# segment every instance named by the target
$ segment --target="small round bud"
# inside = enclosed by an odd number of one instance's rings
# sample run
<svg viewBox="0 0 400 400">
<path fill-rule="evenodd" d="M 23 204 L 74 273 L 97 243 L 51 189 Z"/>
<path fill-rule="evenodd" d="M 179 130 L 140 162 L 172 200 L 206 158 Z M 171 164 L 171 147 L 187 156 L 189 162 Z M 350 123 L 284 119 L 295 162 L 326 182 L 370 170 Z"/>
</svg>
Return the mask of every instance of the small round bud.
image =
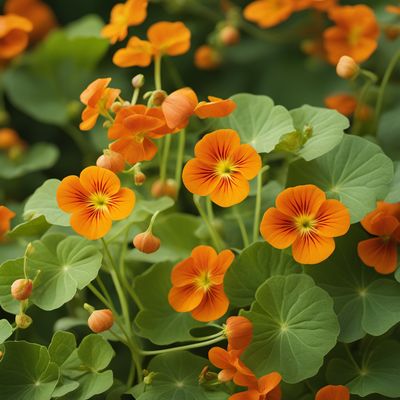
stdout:
<svg viewBox="0 0 400 400">
<path fill-rule="evenodd" d="M 199 69 L 206 70 L 212 70 L 218 68 L 222 63 L 222 58 L 221 54 L 217 50 L 212 47 L 208 45 L 203 45 L 196 49 L 194 57 L 194 62 L 195 66 Z"/>
<path fill-rule="evenodd" d="M 17 279 L 19 280 L 14 281 L 11 287 L 11 293 L 12 297 L 16 300 L 21 301 L 25 300 L 29 298 L 32 292 L 33 284 L 32 280 L 28 279 Z"/>
<path fill-rule="evenodd" d="M 137 75 L 133 77 L 131 81 L 132 85 L 135 89 L 139 89 L 139 88 L 143 87 L 144 83 L 145 83 L 145 79 L 143 74 L 137 74 Z"/>
<path fill-rule="evenodd" d="M 142 172 L 140 171 L 136 173 L 135 172 L 134 178 L 134 182 L 136 186 L 142 186 L 146 179 L 146 175 Z"/>
<path fill-rule="evenodd" d="M 124 169 L 125 165 L 125 161 L 122 155 L 119 153 L 109 150 L 104 150 L 104 154 L 99 157 L 96 162 L 96 166 L 104 168 L 116 173 L 120 172 Z"/>
<path fill-rule="evenodd" d="M 96 333 L 103 332 L 109 330 L 113 326 L 114 320 L 113 314 L 111 310 L 107 309 L 100 310 L 96 310 L 89 316 L 88 321 L 88 325 L 91 330 Z"/>
<path fill-rule="evenodd" d="M 25 314 L 17 314 L 15 318 L 16 326 L 20 329 L 27 329 L 32 323 L 32 318 Z"/>
<path fill-rule="evenodd" d="M 240 34 L 239 30 L 235 27 L 231 25 L 225 25 L 227 26 L 223 27 L 219 33 L 219 38 L 221 43 L 226 46 L 232 46 L 236 44 L 240 41 Z"/>
<path fill-rule="evenodd" d="M 163 103 L 167 96 L 167 94 L 165 91 L 161 90 L 156 90 L 158 91 L 154 91 L 152 95 L 152 104 L 157 107 L 160 107 Z"/>
<path fill-rule="evenodd" d="M 121 102 L 119 101 L 115 101 L 111 106 L 111 108 L 110 108 L 112 112 L 117 113 L 122 107 L 123 106 Z"/>
<path fill-rule="evenodd" d="M 167 179 L 165 182 L 158 180 L 154 182 L 151 189 L 151 193 L 152 197 L 157 198 L 164 197 L 162 196 L 167 196 L 172 198 L 175 199 L 177 194 L 177 184 L 175 180 L 171 179 Z"/>
<path fill-rule="evenodd" d="M 359 73 L 360 69 L 359 65 L 354 61 L 354 59 L 348 56 L 342 56 L 339 60 L 339 61 L 336 67 L 336 71 L 337 75 L 343 79 L 352 79 L 356 78 Z"/>
<path fill-rule="evenodd" d="M 133 240 L 133 245 L 141 252 L 148 254 L 156 252 L 160 247 L 160 239 L 154 235 L 149 231 L 145 231 L 136 235 Z"/>
<path fill-rule="evenodd" d="M 385 28 L 384 27 L 384 32 L 387 39 L 390 40 L 396 40 L 400 35 L 400 27 L 398 26 L 392 25 L 394 26 L 389 26 Z"/>
</svg>

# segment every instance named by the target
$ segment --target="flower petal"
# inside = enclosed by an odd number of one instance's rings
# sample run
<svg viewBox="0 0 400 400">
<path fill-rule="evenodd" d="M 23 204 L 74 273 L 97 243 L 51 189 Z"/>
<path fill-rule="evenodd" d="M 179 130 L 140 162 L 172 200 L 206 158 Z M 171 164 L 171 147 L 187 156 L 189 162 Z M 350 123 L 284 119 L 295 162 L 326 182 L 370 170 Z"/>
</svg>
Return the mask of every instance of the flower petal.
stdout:
<svg viewBox="0 0 400 400">
<path fill-rule="evenodd" d="M 321 235 L 328 237 L 335 237 L 344 235 L 349 230 L 350 226 L 350 214 L 348 210 L 342 203 L 337 200 L 325 200 L 322 204 L 316 216 L 317 224 L 316 228 Z"/>
<path fill-rule="evenodd" d="M 212 364 L 218 368 L 223 369 L 228 369 L 232 368 L 232 365 L 231 358 L 228 351 L 220 347 L 214 347 L 209 350 L 208 354 L 208 358 Z M 234 372 L 236 372 L 236 369 L 234 369 Z"/>
<path fill-rule="evenodd" d="M 71 213 L 79 209 L 86 208 L 86 203 L 89 196 L 89 192 L 83 187 L 78 177 L 76 176 L 68 176 L 63 179 L 59 186 L 57 190 L 56 197 L 58 205 L 63 211 Z"/>
<path fill-rule="evenodd" d="M 223 250 L 218 254 L 217 258 L 211 266 L 212 280 L 213 284 L 222 284 L 224 279 L 225 274 L 228 269 L 231 265 L 234 259 L 234 253 L 230 250 Z"/>
<path fill-rule="evenodd" d="M 256 390 L 248 390 L 246 391 L 240 392 L 232 395 L 232 396 L 229 397 L 229 400 L 258 400 L 260 399 L 260 395 L 258 391 Z"/>
<path fill-rule="evenodd" d="M 190 312 L 201 304 L 204 296 L 204 291 L 194 285 L 186 285 L 188 286 L 176 287 L 172 287 L 169 293 L 168 298 L 169 303 L 174 310 L 178 312 Z"/>
<path fill-rule="evenodd" d="M 350 400 L 350 393 L 348 388 L 344 386 L 340 385 L 329 385 L 322 388 L 316 393 L 315 400 Z"/>
<path fill-rule="evenodd" d="M 171 279 L 173 286 L 180 287 L 189 285 L 193 284 L 199 275 L 199 270 L 195 267 L 193 257 L 189 257 L 175 265 L 171 273 Z"/>
<path fill-rule="evenodd" d="M 278 386 L 281 381 L 282 377 L 281 376 L 278 372 L 272 372 L 259 378 L 258 382 L 259 390 L 261 394 L 267 394 L 269 393 Z"/>
<path fill-rule="evenodd" d="M 220 179 L 217 185 L 214 189 L 211 194 L 211 200 L 218 205 L 222 207 L 229 207 L 233 205 L 237 204 L 241 202 L 248 196 L 250 189 L 248 181 L 239 173 L 232 173 L 229 177 Z"/>
<path fill-rule="evenodd" d="M 121 188 L 118 193 L 114 194 L 111 198 L 110 204 L 107 205 L 112 220 L 121 220 L 129 216 L 135 204 L 135 196 L 134 192 L 130 189 L 126 188 Z"/>
<path fill-rule="evenodd" d="M 70 223 L 72 228 L 79 234 L 90 240 L 95 240 L 105 236 L 111 228 L 112 224 L 111 218 L 108 212 L 103 212 L 99 211 L 95 212 L 88 208 L 84 209 L 79 209 L 73 212 L 70 219 Z"/>
<path fill-rule="evenodd" d="M 193 159 L 187 162 L 183 170 L 182 177 L 183 182 L 186 188 L 192 193 L 202 196 L 207 196 L 215 189 L 219 182 L 220 178 L 216 176 L 213 167 L 199 159 Z"/>
<path fill-rule="evenodd" d="M 205 294 L 201 302 L 197 307 L 193 309 L 192 314 L 193 318 L 199 321 L 208 322 L 216 320 L 224 315 L 228 309 L 229 305 L 229 301 L 224 292 L 222 284 L 216 286 L 212 286 Z"/>
<path fill-rule="evenodd" d="M 80 182 L 85 189 L 91 194 L 96 193 L 101 193 L 105 194 L 110 195 L 116 194 L 120 189 L 120 181 L 117 175 L 111 171 L 100 167 L 95 166 L 91 166 L 86 168 L 81 172 L 80 177 Z"/>
<path fill-rule="evenodd" d="M 235 110 L 237 104 L 233 100 L 229 99 L 222 99 L 209 96 L 210 102 L 203 101 L 198 104 L 194 111 L 197 116 L 202 119 L 207 118 L 225 117 Z"/>
<path fill-rule="evenodd" d="M 192 250 L 191 255 L 193 259 L 195 268 L 199 271 L 206 271 L 211 270 L 211 266 L 217 261 L 217 254 L 215 250 L 211 246 L 201 245 L 197 246 Z"/>
<path fill-rule="evenodd" d="M 323 261 L 329 257 L 333 252 L 335 248 L 335 243 L 333 239 L 321 236 L 315 233 L 310 233 L 298 237 L 292 246 L 292 253 L 294 258 L 298 263 L 303 264 L 317 264 Z"/>
</svg>

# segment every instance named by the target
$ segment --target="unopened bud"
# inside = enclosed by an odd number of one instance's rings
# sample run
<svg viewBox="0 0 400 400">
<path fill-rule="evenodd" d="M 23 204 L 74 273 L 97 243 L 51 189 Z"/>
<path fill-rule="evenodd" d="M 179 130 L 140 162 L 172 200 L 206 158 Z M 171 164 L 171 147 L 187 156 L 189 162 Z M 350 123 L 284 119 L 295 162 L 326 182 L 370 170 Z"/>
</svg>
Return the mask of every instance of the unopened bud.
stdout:
<svg viewBox="0 0 400 400">
<path fill-rule="evenodd" d="M 15 281 L 14 281 L 11 287 L 11 293 L 12 297 L 16 300 L 21 301 L 25 300 L 29 298 L 32 292 L 33 283 L 32 280 L 28 279 L 19 279 Z"/>
<path fill-rule="evenodd" d="M 353 58 L 348 56 L 342 56 L 339 60 L 339 61 L 336 67 L 336 71 L 337 75 L 343 79 L 347 79 L 347 80 L 356 78 L 358 76 L 360 69 L 359 65 L 355 62 Z"/>
<path fill-rule="evenodd" d="M 396 40 L 400 35 L 400 27 L 396 26 L 389 26 L 385 28 L 384 27 L 384 32 L 388 40 Z"/>
<path fill-rule="evenodd" d="M 210 372 L 208 366 L 205 366 L 202 370 L 199 376 L 199 384 L 205 386 L 205 387 L 209 386 L 211 387 L 218 383 L 219 383 L 218 377 L 218 373 Z"/>
<path fill-rule="evenodd" d="M 152 104 L 157 107 L 160 107 L 163 103 L 167 96 L 167 94 L 165 91 L 161 90 L 156 90 L 158 91 L 154 91 L 152 95 Z"/>
<path fill-rule="evenodd" d="M 223 27 L 219 33 L 219 38 L 221 43 L 226 46 L 231 46 L 237 44 L 240 40 L 240 34 L 239 30 L 235 27 L 231 25 L 225 25 L 227 26 Z"/>
<path fill-rule="evenodd" d="M 15 319 L 16 325 L 19 329 L 27 329 L 32 323 L 32 318 L 27 315 L 23 313 L 21 314 L 16 315 Z"/>
<path fill-rule="evenodd" d="M 145 83 L 145 79 L 143 74 L 139 74 L 135 76 L 134 76 L 131 81 L 132 85 L 135 89 L 139 89 L 139 88 L 143 87 L 144 83 Z"/>
<path fill-rule="evenodd" d="M 155 198 L 159 198 L 165 196 L 171 197 L 171 198 L 175 199 L 177 195 L 177 182 L 172 179 L 168 179 L 165 181 L 158 180 L 153 183 L 151 190 L 151 195 Z"/>
<path fill-rule="evenodd" d="M 116 173 L 120 172 L 124 169 L 125 165 L 125 161 L 122 155 L 119 153 L 109 150 L 104 150 L 104 154 L 99 157 L 96 162 L 96 166 L 104 168 Z"/>
<path fill-rule="evenodd" d="M 156 252 L 160 247 L 161 243 L 159 238 L 154 235 L 150 231 L 146 231 L 136 235 L 133 240 L 133 245 L 141 252 L 148 254 Z"/>
<path fill-rule="evenodd" d="M 151 385 L 153 381 L 153 380 L 157 373 L 153 372 L 148 372 L 146 376 L 144 377 L 143 381 L 145 385 Z"/>
<path fill-rule="evenodd" d="M 146 179 L 146 175 L 142 172 L 140 171 L 136 173 L 135 172 L 134 178 L 134 182 L 136 186 L 142 186 Z"/>
<path fill-rule="evenodd" d="M 109 330 L 113 326 L 114 320 L 113 314 L 111 310 L 107 309 L 100 310 L 96 310 L 92 312 L 88 319 L 88 325 L 91 330 L 96 333 L 103 332 Z"/>
</svg>

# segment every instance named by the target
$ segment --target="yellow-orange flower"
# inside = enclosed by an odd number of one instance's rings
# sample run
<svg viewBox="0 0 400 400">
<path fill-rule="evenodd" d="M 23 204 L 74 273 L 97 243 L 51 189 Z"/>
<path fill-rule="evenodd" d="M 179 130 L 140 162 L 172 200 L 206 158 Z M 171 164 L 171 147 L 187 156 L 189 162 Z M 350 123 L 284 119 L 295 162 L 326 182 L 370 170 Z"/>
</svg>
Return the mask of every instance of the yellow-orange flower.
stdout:
<svg viewBox="0 0 400 400">
<path fill-rule="evenodd" d="M 147 15 L 148 0 L 128 0 L 124 3 L 117 3 L 112 9 L 110 19 L 110 23 L 103 28 L 101 33 L 103 37 L 108 38 L 112 44 L 125 39 L 128 33 L 128 27 L 139 25 L 146 19 Z"/>
<path fill-rule="evenodd" d="M 86 106 L 82 113 L 82 121 L 80 125 L 81 130 L 91 130 L 95 125 L 100 114 L 101 115 L 106 115 L 112 104 L 119 95 L 120 93 L 119 89 L 108 88 L 109 83 L 111 82 L 111 78 L 100 78 L 91 83 L 82 93 L 80 97 L 81 102 Z"/>
<path fill-rule="evenodd" d="M 268 28 L 277 25 L 282 22 L 286 20 L 290 17 L 294 10 L 294 0 L 256 0 L 245 7 L 244 12 L 244 17 L 248 20 L 256 23 L 262 28 Z"/>
<path fill-rule="evenodd" d="M 177 264 L 172 271 L 171 278 L 173 286 L 169 293 L 168 300 L 173 309 L 179 312 L 190 312 L 194 319 L 205 322 L 213 321 L 223 316 L 226 312 L 229 305 L 229 301 L 225 294 L 223 285 L 224 275 L 234 259 L 233 253 L 229 250 L 224 250 L 218 254 L 212 247 L 206 246 L 198 246 L 193 249 L 190 257 Z"/>
<path fill-rule="evenodd" d="M 12 211 L 6 207 L 2 205 L 1 207 L 0 205 L 0 241 L 3 241 L 4 239 L 5 234 L 10 230 L 10 223 L 11 219 L 15 217 L 16 214 Z"/>
<path fill-rule="evenodd" d="M 212 47 L 208 45 L 202 45 L 196 49 L 194 56 L 194 62 L 195 66 L 199 69 L 206 70 L 212 70 L 218 68 L 222 62 L 222 58 L 220 54 L 217 50 Z"/>
<path fill-rule="evenodd" d="M 346 207 L 337 200 L 331 199 L 327 200 L 324 192 L 314 185 L 302 185 L 286 189 L 276 197 L 276 208 L 269 208 L 264 214 L 260 228 L 263 238 L 275 248 L 282 249 L 292 246 L 292 253 L 295 260 L 302 264 L 317 264 L 328 258 L 333 252 L 335 248 L 334 237 L 342 236 L 347 232 L 350 226 L 350 214 Z"/>
<path fill-rule="evenodd" d="M 27 46 L 29 42 L 29 34 L 32 30 L 32 23 L 28 19 L 12 14 L 0 15 L 0 60 L 10 60 L 22 52 Z"/>
<path fill-rule="evenodd" d="M 322 388 L 316 393 L 315 400 L 350 400 L 350 394 L 349 390 L 346 386 L 338 385 L 329 385 Z"/>
<path fill-rule="evenodd" d="M 362 261 L 368 266 L 372 267 L 378 272 L 382 274 L 389 274 L 395 271 L 397 267 L 397 249 L 400 242 L 400 202 L 392 204 L 383 202 L 378 202 L 377 208 L 373 211 L 365 216 L 361 222 L 364 229 L 369 233 L 377 237 L 361 241 L 358 245 L 358 254 Z"/>
<path fill-rule="evenodd" d="M 194 150 L 195 154 L 195 158 L 191 160 L 185 165 L 182 178 L 185 185 L 188 190 L 193 193 L 202 196 L 210 196 L 212 201 L 222 207 L 228 207 L 241 202 L 248 196 L 249 190 L 249 185 L 248 181 L 254 178 L 258 173 L 261 167 L 261 161 L 260 157 L 252 146 L 248 144 L 240 144 L 240 138 L 236 131 L 228 129 L 224 129 L 215 131 L 204 136 L 196 145 Z"/>
<path fill-rule="evenodd" d="M 342 114 L 346 116 L 350 116 L 354 113 L 357 107 L 357 101 L 355 96 L 346 93 L 338 94 L 326 97 L 324 102 L 326 107 L 332 109 L 336 110 Z"/>
<path fill-rule="evenodd" d="M 134 36 L 128 40 L 127 47 L 126 47 L 119 50 L 114 54 L 113 59 L 114 64 L 120 67 L 127 67 L 136 66 L 145 67 L 150 65 L 152 59 L 153 53 L 153 47 L 150 42 L 141 39 L 135 36 Z"/>
<path fill-rule="evenodd" d="M 79 177 L 74 175 L 64 178 L 58 188 L 56 197 L 59 207 L 64 211 L 71 214 L 70 223 L 72 228 L 79 234 L 91 240 L 98 239 L 106 235 L 111 228 L 113 220 L 121 220 L 129 216 L 135 204 L 135 196 L 133 191 L 127 188 L 121 188 L 118 176 L 114 173 L 106 169 L 95 166 L 84 168 Z"/>
<path fill-rule="evenodd" d="M 362 62 L 368 59 L 377 47 L 377 40 L 379 36 L 379 27 L 376 18 L 372 9 L 365 5 L 360 4 L 353 6 L 334 7 L 329 12 L 330 19 L 334 21 L 336 25 L 325 30 L 324 35 L 324 45 L 327 55 L 328 61 L 333 64 L 336 65 L 340 58 L 345 55 L 352 57 L 358 63 Z"/>
</svg>

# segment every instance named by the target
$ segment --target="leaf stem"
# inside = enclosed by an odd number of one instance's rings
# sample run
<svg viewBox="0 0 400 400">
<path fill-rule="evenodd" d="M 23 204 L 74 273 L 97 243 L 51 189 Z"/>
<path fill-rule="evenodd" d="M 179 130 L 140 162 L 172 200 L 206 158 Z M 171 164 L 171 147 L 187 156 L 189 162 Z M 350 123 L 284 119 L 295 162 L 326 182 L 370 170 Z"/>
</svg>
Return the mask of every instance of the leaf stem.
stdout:
<svg viewBox="0 0 400 400">
<path fill-rule="evenodd" d="M 257 241 L 259 237 L 259 231 L 260 215 L 261 211 L 262 195 L 262 176 L 263 172 L 269 169 L 269 166 L 264 166 L 259 172 L 257 176 L 257 187 L 256 198 L 255 211 L 253 225 L 253 242 Z"/>
<path fill-rule="evenodd" d="M 171 134 L 167 134 L 164 139 L 164 144 L 163 151 L 161 159 L 160 168 L 160 180 L 163 182 L 167 181 L 166 180 L 167 170 L 169 154 L 170 150 L 171 140 Z"/>
<path fill-rule="evenodd" d="M 233 214 L 235 218 L 236 219 L 241 233 L 243 244 L 244 247 L 248 247 L 249 245 L 249 238 L 243 219 L 238 210 L 236 206 L 233 206 L 232 209 Z"/>
<path fill-rule="evenodd" d="M 181 185 L 181 178 L 183 165 L 184 151 L 185 153 L 186 132 L 183 128 L 179 134 L 178 133 L 179 137 L 177 156 L 175 174 L 175 179 L 177 186 L 177 198 L 178 196 Z"/>
<path fill-rule="evenodd" d="M 357 371 L 361 370 L 358 364 L 354 358 L 353 354 L 351 352 L 347 343 L 343 343 L 344 348 L 351 362 L 356 368 Z"/>
<path fill-rule="evenodd" d="M 154 75 L 155 89 L 158 90 L 162 90 L 161 71 L 161 64 L 162 56 L 160 55 L 156 55 L 154 61 Z"/>
</svg>

